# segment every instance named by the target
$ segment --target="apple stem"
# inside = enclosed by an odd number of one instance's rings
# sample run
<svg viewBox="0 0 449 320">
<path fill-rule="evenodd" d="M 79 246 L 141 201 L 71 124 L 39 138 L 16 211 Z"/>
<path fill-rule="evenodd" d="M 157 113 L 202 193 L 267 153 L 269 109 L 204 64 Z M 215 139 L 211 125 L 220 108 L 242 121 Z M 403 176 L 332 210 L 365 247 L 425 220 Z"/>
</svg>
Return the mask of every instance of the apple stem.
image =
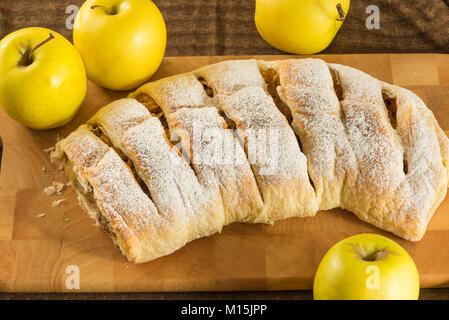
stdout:
<svg viewBox="0 0 449 320">
<path fill-rule="evenodd" d="M 98 8 L 103 8 L 106 14 L 111 15 L 117 14 L 116 13 L 114 9 L 110 10 L 106 7 L 101 5 L 93 5 L 89 8 L 93 9 Z"/>
<path fill-rule="evenodd" d="M 49 33 L 49 37 L 43 41 L 41 42 L 37 45 L 29 52 L 28 57 L 28 61 L 27 59 L 28 64 L 31 64 L 32 60 L 32 56 L 35 51 L 40 47 L 51 40 L 55 38 L 52 33 Z"/>
<path fill-rule="evenodd" d="M 345 19 L 345 12 L 344 12 L 342 7 L 340 3 L 339 2 L 336 6 L 337 10 L 339 14 L 339 19 L 336 20 L 340 21 L 344 21 Z"/>
</svg>

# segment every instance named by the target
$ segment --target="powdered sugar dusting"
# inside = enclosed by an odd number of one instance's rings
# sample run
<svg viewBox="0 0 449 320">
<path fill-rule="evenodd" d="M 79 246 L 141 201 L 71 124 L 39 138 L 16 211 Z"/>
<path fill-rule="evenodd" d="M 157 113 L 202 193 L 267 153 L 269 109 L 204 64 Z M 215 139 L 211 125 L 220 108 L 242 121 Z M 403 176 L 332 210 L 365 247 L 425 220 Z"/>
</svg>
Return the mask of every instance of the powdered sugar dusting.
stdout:
<svg viewBox="0 0 449 320">
<path fill-rule="evenodd" d="M 174 112 L 180 108 L 201 107 L 209 104 L 210 97 L 208 97 L 201 84 L 193 74 L 183 74 L 167 78 L 154 82 L 146 84 L 140 88 L 130 96 L 136 96 L 141 92 L 149 93 L 159 104 L 166 115 Z"/>
<path fill-rule="evenodd" d="M 121 99 L 113 102 L 99 110 L 89 122 L 94 123 L 99 121 L 103 123 L 107 123 L 110 128 L 114 130 L 114 136 L 121 136 L 126 130 L 148 118 L 151 115 L 145 107 L 134 99 L 128 99 Z"/>
<path fill-rule="evenodd" d="M 241 89 L 230 95 L 219 93 L 217 97 L 220 107 L 236 124 L 240 134 L 245 142 L 245 148 L 265 202 L 269 201 L 276 204 L 283 202 L 276 198 L 282 195 L 291 203 L 295 204 L 281 213 L 270 210 L 268 205 L 266 215 L 276 221 L 277 215 L 284 216 L 298 216 L 315 214 L 317 205 L 315 193 L 309 182 L 306 159 L 300 149 L 294 133 L 274 103 L 272 98 L 266 94 L 264 87 L 249 86 Z M 277 188 L 276 195 L 271 192 Z M 284 188 L 289 191 L 281 192 Z"/>
<path fill-rule="evenodd" d="M 140 188 L 129 169 L 111 148 L 98 163 L 98 164 L 87 170 L 90 175 L 89 179 L 94 191 L 94 196 L 98 205 L 104 209 L 110 216 L 110 220 L 118 224 L 123 223 L 127 225 L 122 227 L 124 231 L 128 230 L 143 233 L 150 225 L 155 223 L 160 224 L 164 222 L 163 219 L 157 217 L 158 213 L 156 207 Z"/>
<path fill-rule="evenodd" d="M 365 100 L 376 104 L 383 105 L 384 103 L 382 96 L 381 85 L 380 81 L 356 69 L 347 66 L 336 64 L 328 64 L 331 71 L 337 73 L 337 80 L 341 86 L 343 91 L 343 99 L 360 101 Z"/>
<path fill-rule="evenodd" d="M 405 238 L 415 240 L 423 236 L 428 222 L 436 207 L 443 200 L 447 187 L 447 174 L 442 162 L 439 141 L 434 128 L 438 126 L 433 116 L 420 99 L 410 91 L 383 83 L 357 70 L 343 66 L 331 65 L 342 86 L 345 99 L 342 104 L 345 115 L 350 140 L 358 158 L 361 174 L 358 184 L 359 193 L 367 192 L 370 198 L 368 207 L 362 211 L 354 213 L 369 216 L 368 220 Z M 388 96 L 393 99 L 397 110 L 395 115 L 397 124 L 396 131 L 392 128 L 387 116 L 387 111 L 382 96 L 383 91 L 388 91 Z M 440 137 L 442 145 L 447 145 L 447 138 Z"/>
<path fill-rule="evenodd" d="M 282 86 L 294 86 L 316 88 L 333 90 L 333 81 L 330 73 L 324 61 L 319 59 L 293 59 L 279 62 L 279 70 L 282 74 Z"/>
<path fill-rule="evenodd" d="M 80 168 L 89 167 L 97 163 L 108 150 L 108 146 L 103 143 L 90 131 L 86 125 L 82 125 L 77 130 L 73 132 L 65 139 L 58 142 L 56 149 L 58 150 L 64 150 L 68 157 L 73 163 L 75 165 Z"/>
<path fill-rule="evenodd" d="M 433 212 L 429 212 L 436 201 L 441 201 L 443 196 L 442 193 L 444 189 L 444 195 L 447 187 L 447 170 L 444 166 L 440 147 L 447 148 L 449 141 L 446 136 L 438 138 L 436 129 L 440 129 L 431 111 L 427 109 L 421 99 L 408 90 L 395 86 L 384 84 L 384 89 L 389 91 L 396 98 L 396 102 L 398 106 L 398 132 L 401 137 L 404 148 L 405 156 L 408 162 L 408 173 L 406 177 L 406 185 L 403 192 L 408 191 L 409 199 L 401 209 L 402 214 L 412 217 L 424 227 L 430 219 Z"/>
<path fill-rule="evenodd" d="M 172 227 L 183 228 L 186 233 L 191 229 L 196 231 L 191 234 L 199 234 L 210 233 L 211 228 L 215 232 L 220 230 L 222 226 L 223 215 L 219 193 L 208 192 L 199 183 L 193 171 L 178 152 L 176 148 L 172 147 L 165 137 L 165 131 L 157 117 L 153 117 L 145 107 L 133 99 L 123 99 L 104 108 L 89 122 L 101 124 L 116 148 L 120 149 L 133 162 L 135 170 L 146 185 L 151 196 L 159 211 L 160 215 L 170 223 Z M 129 110 L 117 118 L 114 116 L 122 111 L 123 105 Z M 188 233 L 185 238 L 191 240 Z"/>
<path fill-rule="evenodd" d="M 369 193 L 373 195 L 379 195 L 385 192 L 390 192 L 395 189 L 397 184 L 402 180 L 404 176 L 402 156 L 402 149 L 395 139 L 393 130 L 386 121 L 387 121 L 383 116 L 383 106 L 378 106 L 370 104 L 365 104 L 361 101 L 343 100 L 342 106 L 345 117 L 344 125 L 347 128 L 349 140 L 357 158 L 360 172 L 359 181 L 363 188 L 369 188 Z"/>
<path fill-rule="evenodd" d="M 257 185 L 243 149 L 231 130 L 225 129 L 226 123 L 220 115 L 216 107 L 205 107 L 203 108 L 184 108 L 171 115 L 173 122 L 174 131 L 181 137 L 184 145 L 184 150 L 191 150 L 189 157 L 191 159 L 202 185 L 212 188 L 211 184 L 218 185 L 226 212 L 225 224 L 240 221 L 248 221 L 256 219 L 263 204 Z"/>
<path fill-rule="evenodd" d="M 260 157 L 254 158 L 259 174 L 260 169 L 266 167 L 273 168 L 272 174 L 266 176 L 267 183 L 271 180 L 306 178 L 306 163 L 304 155 L 301 152 L 295 136 L 284 117 L 277 109 L 271 97 L 267 96 L 263 89 L 259 87 L 246 87 L 229 96 L 227 95 L 219 95 L 219 99 L 221 107 L 228 115 L 232 119 L 236 122 L 246 141 L 248 150 L 252 148 L 251 143 L 254 147 L 261 148 L 266 147 L 268 156 L 264 156 L 264 153 L 260 153 Z M 277 136 L 276 143 L 272 145 L 268 143 L 270 134 Z M 268 135 L 266 139 L 256 139 L 264 134 Z M 258 145 L 257 142 L 263 142 L 265 140 L 265 145 Z M 252 137 L 255 141 L 249 141 Z M 269 156 L 274 153 L 273 157 Z"/>
<path fill-rule="evenodd" d="M 196 224 L 201 226 L 200 219 L 210 220 L 207 215 L 216 215 L 220 213 L 220 210 L 214 212 L 214 208 L 208 208 L 210 197 L 198 182 L 197 178 L 192 170 L 185 161 L 167 142 L 164 138 L 164 131 L 158 119 L 152 116 L 151 118 L 138 125 L 135 126 L 126 132 L 123 141 L 132 153 L 135 153 L 136 162 L 136 166 L 145 178 L 152 197 L 160 211 L 170 213 L 172 216 L 171 220 L 178 219 L 186 217 L 191 219 L 190 223 L 194 226 Z M 220 225 L 218 229 L 222 229 Z"/>
<path fill-rule="evenodd" d="M 340 206 L 341 202 L 340 196 L 343 190 L 344 183 L 354 183 L 354 179 L 358 169 L 354 153 L 350 145 L 343 125 L 340 119 L 340 104 L 333 88 L 333 82 L 328 67 L 322 60 L 311 59 L 303 60 L 289 60 L 280 62 L 278 68 L 281 85 L 278 89 L 281 98 L 289 107 L 293 116 L 292 126 L 300 137 L 302 143 L 303 151 L 307 156 L 309 173 L 314 183 L 320 202 L 320 209 L 329 209 Z"/>
<path fill-rule="evenodd" d="M 248 86 L 256 86 L 260 87 L 264 86 L 264 81 L 258 69 L 257 60 L 234 60 L 230 61 L 225 61 L 215 64 L 206 66 L 194 72 L 204 77 L 216 93 L 231 93 Z"/>
</svg>

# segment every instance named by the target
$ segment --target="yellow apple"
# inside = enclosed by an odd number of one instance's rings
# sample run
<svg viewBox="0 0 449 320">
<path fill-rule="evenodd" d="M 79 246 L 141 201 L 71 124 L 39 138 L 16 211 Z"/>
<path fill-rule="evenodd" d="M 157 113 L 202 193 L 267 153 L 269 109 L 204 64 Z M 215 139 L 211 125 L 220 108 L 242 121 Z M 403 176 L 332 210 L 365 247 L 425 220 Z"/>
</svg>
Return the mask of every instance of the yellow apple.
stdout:
<svg viewBox="0 0 449 320">
<path fill-rule="evenodd" d="M 0 41 L 0 105 L 10 117 L 30 128 L 37 129 L 47 129 L 62 126 L 72 119 L 81 105 L 85 97 L 87 84 L 86 75 L 82 59 L 77 51 L 69 41 L 59 34 L 49 29 L 33 27 L 19 30 L 8 35 Z"/>
<path fill-rule="evenodd" d="M 411 257 L 399 244 L 385 237 L 374 234 L 361 234 L 344 239 L 337 243 L 327 252 L 319 265 L 315 276 L 313 294 L 315 300 L 415 300 L 419 298 L 419 278 L 417 269 Z"/>
<path fill-rule="evenodd" d="M 345 17 L 348 12 L 350 4 L 350 0 L 256 0 L 255 21 L 258 30 L 263 39 L 273 46 L 283 51 L 298 54 L 311 54 L 319 52 L 325 49 L 332 41 L 343 23 Z M 340 10 L 336 8 L 340 4 Z"/>
<path fill-rule="evenodd" d="M 78 13 L 75 20 L 73 35 L 74 45 L 79 51 L 84 61 L 89 79 L 106 88 L 117 90 L 126 90 L 135 88 L 146 81 L 155 73 L 163 59 L 166 43 L 166 32 L 165 23 L 161 13 L 154 3 L 149 0 L 88 0 L 83 4 Z"/>
</svg>

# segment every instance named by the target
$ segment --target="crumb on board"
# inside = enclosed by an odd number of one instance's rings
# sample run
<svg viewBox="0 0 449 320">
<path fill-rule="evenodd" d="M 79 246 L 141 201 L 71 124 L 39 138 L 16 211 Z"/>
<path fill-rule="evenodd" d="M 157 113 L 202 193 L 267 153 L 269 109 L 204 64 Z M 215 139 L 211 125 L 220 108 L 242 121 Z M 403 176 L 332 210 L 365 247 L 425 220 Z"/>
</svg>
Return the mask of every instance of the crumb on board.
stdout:
<svg viewBox="0 0 449 320">
<path fill-rule="evenodd" d="M 53 207 L 58 207 L 60 205 L 64 202 L 65 202 L 65 201 L 64 197 L 63 199 L 59 199 L 54 201 L 52 204 Z"/>
<path fill-rule="evenodd" d="M 44 172 L 46 171 L 46 167 L 44 165 L 42 168 L 43 173 Z"/>
<path fill-rule="evenodd" d="M 48 196 L 50 196 L 56 194 L 61 194 L 61 192 L 63 189 L 65 185 L 64 183 L 60 182 L 54 181 L 51 186 L 47 187 L 44 189 L 44 193 Z"/>
<path fill-rule="evenodd" d="M 69 218 L 65 218 L 64 220 L 65 222 L 69 222 L 71 220 Z"/>
<path fill-rule="evenodd" d="M 39 218 L 42 218 L 46 216 L 46 214 L 44 213 L 40 213 L 42 214 L 39 214 L 35 217 Z"/>
</svg>

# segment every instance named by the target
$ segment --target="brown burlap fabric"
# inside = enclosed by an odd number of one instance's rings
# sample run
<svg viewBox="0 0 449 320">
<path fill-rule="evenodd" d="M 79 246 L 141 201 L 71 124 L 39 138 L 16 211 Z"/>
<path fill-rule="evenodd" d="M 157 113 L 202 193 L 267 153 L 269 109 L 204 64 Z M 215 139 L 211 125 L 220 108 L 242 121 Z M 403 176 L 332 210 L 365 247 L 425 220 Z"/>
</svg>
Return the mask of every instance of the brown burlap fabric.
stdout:
<svg viewBox="0 0 449 320">
<path fill-rule="evenodd" d="M 351 8 L 346 21 L 333 43 L 326 49 L 324 53 L 366 53 L 389 52 L 449 52 L 449 0 L 417 0 L 413 1 L 395 0 L 378 0 L 374 2 L 366 0 L 351 1 Z M 164 15 L 168 31 L 167 56 L 212 55 L 280 54 L 280 51 L 271 47 L 258 35 L 254 22 L 255 0 L 154 0 Z M 29 26 L 40 26 L 52 29 L 71 39 L 71 30 L 66 27 L 71 25 L 70 11 L 73 5 L 80 7 L 84 0 L 20 0 L 10 1 L 2 0 L 0 4 L 0 38 L 17 29 Z M 372 4 L 379 6 L 380 20 L 380 28 L 369 30 L 365 24 L 368 15 L 365 9 Z"/>
<path fill-rule="evenodd" d="M 395 0 L 378 0 L 374 3 L 366 0 L 352 1 L 350 11 L 346 21 L 336 38 L 323 53 L 369 53 L 392 52 L 434 52 L 449 53 L 449 0 L 417 0 L 413 1 Z M 166 56 L 216 55 L 280 54 L 280 51 L 269 46 L 258 34 L 254 24 L 254 16 L 255 0 L 153 0 L 162 11 L 166 21 L 168 34 Z M 72 10 L 81 5 L 84 0 L 22 0 L 10 1 L 0 0 L 0 38 L 13 31 L 28 26 L 40 26 L 52 29 L 62 34 L 71 40 Z M 0 299 L 34 299 L 170 299 L 312 299 L 311 292 L 262 292 L 198 293 L 72 294 L 0 294 Z M 380 29 L 368 29 L 365 24 L 369 14 L 365 11 L 370 4 L 375 4 L 379 7 L 380 17 Z M 422 289 L 420 299 L 449 299 L 449 289 Z"/>
<path fill-rule="evenodd" d="M 229 299 L 244 300 L 313 300 L 313 295 L 311 291 L 288 291 L 278 292 L 275 291 L 271 292 L 228 292 L 182 293 L 111 293 L 107 294 L 95 293 L 78 293 L 73 294 L 69 293 L 52 293 L 30 294 L 24 293 L 0 294 L 0 299 L 10 300 L 15 299 L 34 299 L 51 300 L 55 299 L 62 300 L 84 300 L 88 299 L 127 300 L 188 300 L 192 299 L 199 300 L 225 300 Z M 420 296 L 420 300 L 449 300 L 449 289 L 421 289 Z"/>
</svg>

